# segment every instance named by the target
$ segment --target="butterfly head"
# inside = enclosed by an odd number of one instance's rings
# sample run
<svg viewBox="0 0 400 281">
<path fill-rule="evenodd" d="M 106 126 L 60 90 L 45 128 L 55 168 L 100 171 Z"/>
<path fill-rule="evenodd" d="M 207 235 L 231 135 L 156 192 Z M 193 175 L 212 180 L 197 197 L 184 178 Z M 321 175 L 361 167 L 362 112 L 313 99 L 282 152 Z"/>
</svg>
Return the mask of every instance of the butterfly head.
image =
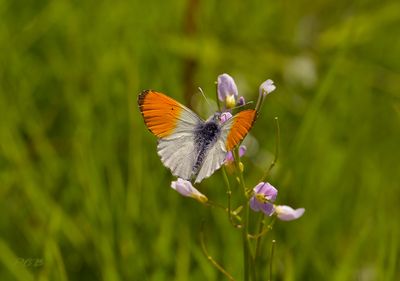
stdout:
<svg viewBox="0 0 400 281">
<path fill-rule="evenodd" d="M 216 112 L 205 121 L 208 122 L 212 122 L 217 124 L 221 126 L 224 123 L 233 116 L 232 115 L 232 114 L 228 112 L 222 112 L 224 113 L 218 112 Z"/>
</svg>

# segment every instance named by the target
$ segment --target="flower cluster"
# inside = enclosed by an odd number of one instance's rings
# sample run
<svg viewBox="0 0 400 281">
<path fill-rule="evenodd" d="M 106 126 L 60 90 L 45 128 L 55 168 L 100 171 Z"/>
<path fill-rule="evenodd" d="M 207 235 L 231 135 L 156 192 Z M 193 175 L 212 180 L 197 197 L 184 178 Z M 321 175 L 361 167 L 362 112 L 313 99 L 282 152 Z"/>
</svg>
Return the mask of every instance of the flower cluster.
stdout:
<svg viewBox="0 0 400 281">
<path fill-rule="evenodd" d="M 305 210 L 304 208 L 293 209 L 289 206 L 283 205 L 276 205 L 272 203 L 276 201 L 278 190 L 269 183 L 261 182 L 255 186 L 253 190 L 253 194 L 250 200 L 250 206 L 253 211 L 257 212 L 262 211 L 266 216 L 271 216 L 275 214 L 280 220 L 287 221 L 294 220 L 300 218 L 303 214 Z M 190 181 L 184 180 L 178 177 L 178 180 L 171 183 L 171 187 L 182 195 L 186 197 L 190 197 L 202 203 L 206 203 L 208 199 L 205 195 L 200 192 L 194 187 Z"/>
<path fill-rule="evenodd" d="M 252 210 L 257 212 L 262 211 L 266 216 L 271 216 L 275 213 L 279 219 L 286 221 L 294 220 L 302 216 L 305 210 L 304 208 L 294 209 L 288 206 L 284 205 L 275 205 L 272 203 L 276 200 L 278 190 L 269 183 L 261 182 L 253 188 L 253 195 L 250 200 L 250 206 Z"/>
<path fill-rule="evenodd" d="M 226 110 L 229 110 L 236 106 L 241 106 L 245 105 L 245 100 L 243 96 L 238 97 L 238 92 L 236 84 L 232 77 L 225 73 L 218 76 L 217 83 L 217 87 L 218 99 L 223 102 Z M 260 94 L 259 102 L 263 100 L 264 97 L 275 90 L 276 88 L 272 80 L 268 79 L 260 85 L 259 90 L 259 96 Z M 260 107 L 256 107 L 257 111 Z"/>
</svg>

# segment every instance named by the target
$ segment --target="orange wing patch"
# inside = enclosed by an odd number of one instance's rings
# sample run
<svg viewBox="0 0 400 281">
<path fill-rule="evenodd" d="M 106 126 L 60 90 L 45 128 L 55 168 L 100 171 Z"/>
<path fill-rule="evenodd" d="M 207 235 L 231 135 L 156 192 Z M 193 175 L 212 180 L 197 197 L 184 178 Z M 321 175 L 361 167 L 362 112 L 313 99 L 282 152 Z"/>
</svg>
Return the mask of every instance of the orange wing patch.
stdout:
<svg viewBox="0 0 400 281">
<path fill-rule="evenodd" d="M 175 129 L 181 113 L 182 109 L 181 105 L 173 99 L 161 93 L 150 90 L 145 90 L 139 95 L 138 100 L 138 104 L 146 125 L 151 132 L 159 138 L 162 138 L 170 135 Z"/>
<path fill-rule="evenodd" d="M 233 117 L 234 119 L 228 135 L 226 141 L 226 147 L 228 151 L 231 151 L 247 134 L 251 128 L 256 118 L 256 110 L 250 109 L 249 110 L 245 110 L 240 112 Z"/>
</svg>

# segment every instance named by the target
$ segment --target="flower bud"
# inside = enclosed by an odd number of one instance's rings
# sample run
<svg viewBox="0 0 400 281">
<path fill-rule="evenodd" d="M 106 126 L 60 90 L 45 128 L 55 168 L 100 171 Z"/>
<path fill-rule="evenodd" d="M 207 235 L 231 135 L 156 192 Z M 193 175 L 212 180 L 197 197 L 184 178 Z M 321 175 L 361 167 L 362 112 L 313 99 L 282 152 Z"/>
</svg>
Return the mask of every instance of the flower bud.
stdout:
<svg viewBox="0 0 400 281">
<path fill-rule="evenodd" d="M 299 218 L 304 214 L 305 210 L 306 209 L 302 208 L 294 209 L 289 206 L 283 205 L 276 205 L 278 206 L 274 206 L 274 208 L 278 218 L 281 220 L 286 221 L 294 220 Z"/>
<path fill-rule="evenodd" d="M 270 79 L 267 80 L 261 84 L 259 90 L 260 94 L 267 95 L 274 91 L 276 88 L 273 81 Z"/>
<path fill-rule="evenodd" d="M 171 182 L 171 187 L 182 195 L 184 196 L 193 198 L 202 203 L 208 202 L 208 198 L 197 190 L 198 189 L 194 188 L 190 181 L 185 180 L 178 177 L 177 181 L 175 181 Z"/>
<path fill-rule="evenodd" d="M 217 85 L 218 97 L 220 101 L 225 102 L 229 102 L 230 105 L 232 98 L 235 102 L 234 103 L 235 105 L 237 97 L 238 96 L 238 92 L 237 87 L 233 79 L 230 75 L 226 74 L 223 74 L 218 76 Z M 227 99 L 229 96 L 229 100 Z"/>
</svg>

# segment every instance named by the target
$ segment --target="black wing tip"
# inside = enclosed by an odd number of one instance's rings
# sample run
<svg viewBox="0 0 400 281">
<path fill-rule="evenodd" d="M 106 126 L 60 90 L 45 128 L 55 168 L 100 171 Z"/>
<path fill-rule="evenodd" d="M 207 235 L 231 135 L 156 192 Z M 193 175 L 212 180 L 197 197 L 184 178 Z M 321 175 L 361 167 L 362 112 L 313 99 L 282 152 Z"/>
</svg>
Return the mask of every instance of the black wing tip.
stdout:
<svg viewBox="0 0 400 281">
<path fill-rule="evenodd" d="M 143 104 L 145 97 L 148 93 L 152 91 L 153 90 L 147 89 L 149 90 L 143 90 L 138 96 L 138 97 L 137 101 L 139 106 L 141 106 Z"/>
</svg>

